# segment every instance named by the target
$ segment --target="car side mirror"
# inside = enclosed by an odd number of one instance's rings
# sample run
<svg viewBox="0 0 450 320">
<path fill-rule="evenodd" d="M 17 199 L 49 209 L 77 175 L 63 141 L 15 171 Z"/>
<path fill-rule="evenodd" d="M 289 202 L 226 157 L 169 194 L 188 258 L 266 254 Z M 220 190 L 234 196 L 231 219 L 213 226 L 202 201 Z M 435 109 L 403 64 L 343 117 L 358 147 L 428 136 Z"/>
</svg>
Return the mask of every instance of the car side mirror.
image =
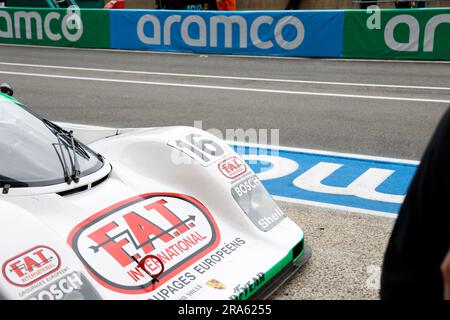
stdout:
<svg viewBox="0 0 450 320">
<path fill-rule="evenodd" d="M 10 96 L 13 96 L 14 92 L 12 88 L 9 84 L 5 83 L 2 83 L 0 86 L 0 90 L 1 92 Z"/>
</svg>

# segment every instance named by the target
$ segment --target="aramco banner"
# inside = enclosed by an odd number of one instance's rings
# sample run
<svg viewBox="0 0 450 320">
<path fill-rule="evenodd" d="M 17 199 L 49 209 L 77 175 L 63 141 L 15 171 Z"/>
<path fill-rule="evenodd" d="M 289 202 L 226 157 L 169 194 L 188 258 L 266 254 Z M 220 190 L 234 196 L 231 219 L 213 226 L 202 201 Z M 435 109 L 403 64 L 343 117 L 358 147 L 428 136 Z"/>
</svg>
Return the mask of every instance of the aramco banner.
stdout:
<svg viewBox="0 0 450 320">
<path fill-rule="evenodd" d="M 442 9 L 421 9 L 373 10 L 368 12 L 360 10 L 350 10 L 345 12 L 344 37 L 344 57 L 353 58 L 400 59 L 443 60 L 450 60 L 450 8 Z"/>
<path fill-rule="evenodd" d="M 0 10 L 0 43 L 37 45 L 50 46 L 100 48 L 110 48 L 110 28 L 109 11 L 105 10 L 55 9 L 19 8 L 4 8 Z"/>
<path fill-rule="evenodd" d="M 274 56 L 393 59 L 450 60 L 450 8 L 421 9 L 369 10 L 277 11 L 237 11 L 231 12 L 215 11 L 124 10 L 73 9 L 5 8 L 0 10 L 0 43 L 100 48 L 217 54 L 230 54 Z"/>
<path fill-rule="evenodd" d="M 320 57 L 340 57 L 342 54 L 344 11 L 265 11 L 233 12 L 177 11 L 113 10 L 111 14 L 111 47 L 119 49 L 169 51 L 230 54 L 245 54 L 291 56 Z"/>
</svg>

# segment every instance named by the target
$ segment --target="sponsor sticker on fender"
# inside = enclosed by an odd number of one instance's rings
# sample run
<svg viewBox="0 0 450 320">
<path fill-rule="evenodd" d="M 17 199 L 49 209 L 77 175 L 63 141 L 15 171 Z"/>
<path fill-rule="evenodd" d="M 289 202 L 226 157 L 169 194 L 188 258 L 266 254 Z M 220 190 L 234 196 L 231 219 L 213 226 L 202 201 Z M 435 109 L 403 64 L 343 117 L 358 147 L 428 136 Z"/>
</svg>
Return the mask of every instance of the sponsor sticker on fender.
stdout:
<svg viewBox="0 0 450 320">
<path fill-rule="evenodd" d="M 241 176 L 245 173 L 247 172 L 247 167 L 244 161 L 240 159 L 240 158 L 236 156 L 232 156 L 232 157 L 226 159 L 220 162 L 219 161 L 218 167 L 221 173 L 226 177 L 230 179 L 234 179 Z"/>
<path fill-rule="evenodd" d="M 236 184 L 232 187 L 231 192 L 232 196 L 241 208 L 255 225 L 262 231 L 266 232 L 271 230 L 285 218 L 284 214 L 264 187 L 256 175 L 252 175 Z"/>
<path fill-rule="evenodd" d="M 3 265 L 2 270 L 3 275 L 7 281 L 13 285 L 21 287 L 27 287 L 51 274 L 60 268 L 61 262 L 59 255 L 52 248 L 45 246 L 36 246 L 7 260 Z"/>
<path fill-rule="evenodd" d="M 78 272 L 72 272 L 63 277 L 51 283 L 28 298 L 28 300 L 97 300 L 102 299 L 92 285 L 87 280 L 84 275 Z"/>
<path fill-rule="evenodd" d="M 204 205 L 190 196 L 170 193 L 153 193 L 138 196 L 116 204 L 90 217 L 75 227 L 68 238 L 68 242 L 93 277 L 103 286 L 117 292 L 129 294 L 140 294 L 153 291 L 216 248 L 220 241 L 220 233 L 212 215 Z M 164 272 L 155 280 L 140 267 L 138 261 L 150 254 L 157 257 L 164 263 Z M 155 264 L 150 260 L 147 266 L 149 270 L 162 267 Z"/>
<path fill-rule="evenodd" d="M 229 153 L 229 150 L 223 147 L 221 141 L 212 135 L 207 135 L 197 132 L 193 132 L 169 141 L 168 140 L 168 145 L 185 154 L 197 162 L 206 167 L 223 158 Z M 178 162 L 183 159 L 175 159 L 173 154 L 172 161 Z"/>
</svg>

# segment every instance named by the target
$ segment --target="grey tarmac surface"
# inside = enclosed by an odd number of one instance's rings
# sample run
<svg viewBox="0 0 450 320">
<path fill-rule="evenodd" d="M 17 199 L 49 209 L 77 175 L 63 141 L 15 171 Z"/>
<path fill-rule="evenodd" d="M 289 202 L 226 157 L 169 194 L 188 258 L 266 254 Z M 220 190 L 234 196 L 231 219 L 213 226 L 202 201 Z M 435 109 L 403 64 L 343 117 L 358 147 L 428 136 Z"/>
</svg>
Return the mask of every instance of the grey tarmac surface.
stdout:
<svg viewBox="0 0 450 320">
<path fill-rule="evenodd" d="M 141 127 L 183 125 L 193 126 L 195 121 L 202 120 L 204 129 L 280 129 L 280 145 L 332 151 L 419 160 L 436 125 L 450 103 L 429 100 L 450 100 L 450 63 L 441 63 L 326 60 L 320 59 L 284 59 L 151 53 L 6 46 L 0 45 L 0 81 L 12 84 L 16 92 L 15 96 L 41 114 L 53 120 L 96 125 L 124 127 Z M 286 203 L 280 203 L 286 213 L 304 229 L 307 243 L 313 247 L 313 256 L 309 264 L 274 295 L 272 299 L 378 299 L 379 269 L 394 219 Z M 372 84 L 367 86 L 343 85 L 342 82 Z M 407 101 L 407 99 L 424 99 L 429 101 Z"/>
<path fill-rule="evenodd" d="M 348 300 L 355 299 L 359 300 L 378 299 L 380 275 L 384 252 L 395 221 L 391 218 L 385 218 L 293 204 L 279 202 L 280 206 L 284 209 L 285 213 L 304 230 L 306 243 L 311 246 L 313 254 L 308 263 L 281 288 L 273 295 L 271 299 L 308 300 Z"/>
<path fill-rule="evenodd" d="M 119 80 L 157 82 L 191 85 L 207 85 L 227 87 L 355 95 L 434 99 L 450 101 L 450 64 L 406 63 L 304 59 L 283 59 L 130 52 L 7 46 L 0 45 L 0 63 L 34 64 L 40 67 L 20 66 L 0 64 L 0 71 L 90 78 L 114 79 L 120 82 L 95 81 L 55 78 L 44 78 L 27 75 L 0 74 L 0 80 L 10 82 L 15 88 L 17 97 L 51 119 L 100 125 L 130 127 L 177 125 L 194 125 L 195 120 L 203 120 L 203 129 L 280 129 L 280 145 L 419 160 L 424 149 L 438 121 L 450 103 L 399 101 L 358 98 L 271 93 L 128 83 Z M 446 90 L 434 90 L 344 86 L 340 85 L 268 82 L 214 78 L 178 77 L 174 76 L 46 68 L 42 65 L 167 73 L 315 81 L 441 87 Z"/>
</svg>

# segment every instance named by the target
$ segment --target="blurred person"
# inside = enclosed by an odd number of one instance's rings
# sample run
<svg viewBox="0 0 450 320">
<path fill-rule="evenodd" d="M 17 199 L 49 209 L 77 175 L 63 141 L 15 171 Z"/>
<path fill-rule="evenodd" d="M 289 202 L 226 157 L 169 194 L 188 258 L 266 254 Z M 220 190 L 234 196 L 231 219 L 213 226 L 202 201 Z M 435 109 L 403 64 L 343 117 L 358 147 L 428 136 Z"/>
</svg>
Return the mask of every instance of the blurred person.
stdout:
<svg viewBox="0 0 450 320">
<path fill-rule="evenodd" d="M 155 0 L 155 8 L 158 9 L 180 10 L 186 9 L 185 8 L 186 4 L 184 3 L 187 1 L 179 0 Z"/>
<path fill-rule="evenodd" d="M 427 6 L 427 2 L 425 1 L 417 1 L 417 8 L 425 8 Z"/>
<path fill-rule="evenodd" d="M 420 1 L 402 0 L 397 0 L 395 3 L 396 8 L 425 8 L 426 6 L 426 1 Z"/>
<path fill-rule="evenodd" d="M 375 1 L 371 0 L 361 0 L 360 4 L 358 5 L 360 5 L 360 9 L 367 10 L 368 7 L 372 5 L 376 5 L 377 3 Z"/>
<path fill-rule="evenodd" d="M 300 0 L 289 0 L 289 1 L 285 9 L 286 10 L 298 10 L 300 4 Z"/>
<path fill-rule="evenodd" d="M 444 279 L 444 299 L 446 300 L 450 300 L 450 247 L 449 250 L 445 259 L 441 267 L 442 274 Z"/>
<path fill-rule="evenodd" d="M 7 0 L 0 0 L 0 7 L 6 7 L 7 6 L 6 1 Z"/>
<path fill-rule="evenodd" d="M 216 2 L 217 4 L 217 8 L 218 10 L 229 11 L 236 11 L 237 9 L 237 7 L 236 0 L 217 0 Z"/>
<path fill-rule="evenodd" d="M 124 9 L 125 7 L 125 1 L 116 0 L 112 0 L 105 4 L 104 9 Z"/>
<path fill-rule="evenodd" d="M 382 270 L 380 295 L 382 299 L 405 299 L 440 300 L 444 298 L 444 291 L 449 298 L 450 278 L 450 259 L 449 255 L 450 237 L 450 108 L 442 118 L 422 158 L 421 162 L 413 179 L 397 219 L 385 253 Z"/>
<path fill-rule="evenodd" d="M 398 8 L 402 9 L 403 8 L 410 8 L 411 4 L 409 0 L 396 0 L 395 3 L 395 7 Z"/>
<path fill-rule="evenodd" d="M 218 1 L 214 0 L 201 0 L 200 2 L 204 3 L 202 5 L 203 10 L 207 10 L 212 11 L 219 10 L 218 7 Z M 236 5 L 236 0 L 232 0 L 234 1 L 227 1 L 229 2 L 229 6 L 233 4 L 234 2 L 234 8 Z M 230 9 L 225 9 L 228 10 L 232 10 Z M 200 0 L 196 0 L 198 1 Z M 236 10 L 235 8 L 234 10 Z"/>
</svg>

